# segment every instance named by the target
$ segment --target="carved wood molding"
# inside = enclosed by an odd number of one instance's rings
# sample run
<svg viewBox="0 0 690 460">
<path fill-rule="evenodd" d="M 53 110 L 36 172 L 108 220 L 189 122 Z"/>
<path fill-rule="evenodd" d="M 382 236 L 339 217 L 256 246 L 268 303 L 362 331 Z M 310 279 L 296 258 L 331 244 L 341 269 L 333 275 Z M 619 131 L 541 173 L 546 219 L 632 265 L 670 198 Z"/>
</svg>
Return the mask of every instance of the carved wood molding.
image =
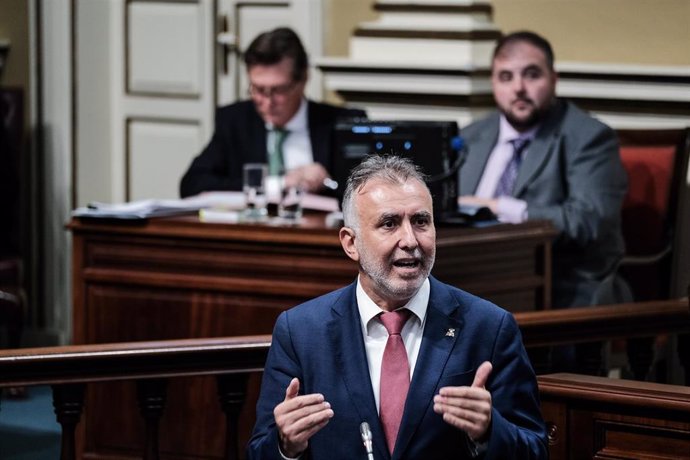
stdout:
<svg viewBox="0 0 690 460">
<path fill-rule="evenodd" d="M 441 30 L 420 30 L 398 29 L 377 29 L 360 26 L 354 30 L 353 36 L 358 37 L 389 38 L 445 40 L 467 40 L 471 41 L 488 40 L 495 40 L 501 37 L 501 32 L 496 30 L 479 30 L 463 31 Z"/>
<path fill-rule="evenodd" d="M 376 2 L 373 7 L 374 10 L 380 12 L 394 12 L 417 13 L 432 13 L 455 14 L 470 14 L 475 13 L 492 14 L 493 8 L 491 4 L 485 3 L 475 3 L 463 5 L 457 5 L 438 3 L 433 3 L 427 4 L 398 2 L 400 3 L 388 2 L 384 3 L 380 2 Z"/>
</svg>

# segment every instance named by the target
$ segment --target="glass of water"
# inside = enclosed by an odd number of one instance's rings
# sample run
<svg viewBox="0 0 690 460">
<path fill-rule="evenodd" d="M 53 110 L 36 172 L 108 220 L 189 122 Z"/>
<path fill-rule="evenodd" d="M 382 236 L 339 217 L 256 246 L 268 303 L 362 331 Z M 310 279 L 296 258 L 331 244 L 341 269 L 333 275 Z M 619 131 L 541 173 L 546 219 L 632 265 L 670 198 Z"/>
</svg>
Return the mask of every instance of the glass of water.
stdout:
<svg viewBox="0 0 690 460">
<path fill-rule="evenodd" d="M 268 166 L 264 163 L 246 163 L 243 168 L 243 190 L 245 198 L 245 207 L 243 215 L 247 220 L 261 220 L 267 218 L 267 202 L 265 190 L 265 182 L 268 171 Z"/>
<path fill-rule="evenodd" d="M 302 200 L 304 192 L 302 186 L 288 186 L 283 187 L 280 201 L 278 205 L 278 216 L 285 220 L 297 223 L 302 218 Z"/>
</svg>

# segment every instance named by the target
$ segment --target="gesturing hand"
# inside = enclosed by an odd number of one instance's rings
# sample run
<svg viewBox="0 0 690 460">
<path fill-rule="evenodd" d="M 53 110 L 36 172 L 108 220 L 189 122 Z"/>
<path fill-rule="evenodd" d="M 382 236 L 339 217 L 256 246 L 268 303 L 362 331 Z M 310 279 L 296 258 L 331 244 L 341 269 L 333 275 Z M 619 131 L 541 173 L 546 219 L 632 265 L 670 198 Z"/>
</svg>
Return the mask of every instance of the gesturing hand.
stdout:
<svg viewBox="0 0 690 460">
<path fill-rule="evenodd" d="M 310 438 L 328 423 L 334 414 L 328 402 L 324 401 L 324 396 L 320 394 L 298 395 L 300 383 L 297 378 L 293 378 L 287 388 L 284 401 L 277 405 L 274 410 L 274 416 L 279 433 L 282 454 L 288 457 L 296 457 L 306 450 Z"/>
<path fill-rule="evenodd" d="M 486 361 L 478 368 L 472 386 L 444 387 L 440 389 L 439 394 L 434 397 L 434 411 L 442 415 L 445 422 L 466 432 L 472 440 L 480 440 L 486 433 L 491 421 L 491 414 L 492 404 L 491 395 L 484 387 L 493 368 L 490 362 Z"/>
</svg>

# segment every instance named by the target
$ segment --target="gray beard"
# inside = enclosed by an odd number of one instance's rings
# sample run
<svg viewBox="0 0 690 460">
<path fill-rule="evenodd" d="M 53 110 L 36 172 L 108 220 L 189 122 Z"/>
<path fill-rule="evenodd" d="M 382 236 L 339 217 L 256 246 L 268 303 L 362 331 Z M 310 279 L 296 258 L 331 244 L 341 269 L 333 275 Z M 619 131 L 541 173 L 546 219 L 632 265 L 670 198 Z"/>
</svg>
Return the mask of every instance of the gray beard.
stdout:
<svg viewBox="0 0 690 460">
<path fill-rule="evenodd" d="M 424 256 L 418 248 L 412 255 L 419 258 L 422 262 L 422 275 L 414 287 L 407 285 L 400 287 L 389 281 L 384 267 L 371 260 L 367 251 L 362 249 L 356 240 L 355 244 L 360 255 L 360 259 L 359 263 L 362 271 L 370 278 L 374 281 L 375 285 L 392 300 L 406 300 L 415 295 L 429 275 L 435 261 L 435 253 L 427 257 Z"/>
</svg>

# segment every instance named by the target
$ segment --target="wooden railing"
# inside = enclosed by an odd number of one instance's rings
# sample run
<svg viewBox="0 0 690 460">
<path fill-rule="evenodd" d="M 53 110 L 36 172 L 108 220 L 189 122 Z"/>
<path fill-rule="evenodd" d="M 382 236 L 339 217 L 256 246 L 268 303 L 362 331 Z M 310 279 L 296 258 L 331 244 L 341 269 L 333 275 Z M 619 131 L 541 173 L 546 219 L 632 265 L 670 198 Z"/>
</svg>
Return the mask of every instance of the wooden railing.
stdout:
<svg viewBox="0 0 690 460">
<path fill-rule="evenodd" d="M 592 459 L 685 459 L 690 458 L 690 387 L 571 374 L 552 374 L 538 377 L 542 411 L 547 427 L 551 460 Z"/>
<path fill-rule="evenodd" d="M 57 420 L 62 426 L 62 460 L 75 459 L 75 429 L 81 416 L 86 385 L 90 383 L 120 380 L 136 380 L 140 409 L 146 428 L 145 447 L 141 457 L 147 460 L 158 459 L 158 425 L 165 402 L 166 381 L 171 378 L 201 375 L 217 375 L 219 403 L 227 418 L 226 439 L 226 459 L 240 459 L 237 435 L 239 412 L 245 397 L 247 373 L 263 370 L 271 336 L 250 336 L 244 337 L 143 342 L 22 349 L 0 351 L 0 387 L 51 384 Z M 677 300 L 519 313 L 515 314 L 527 347 L 551 345 L 663 333 L 690 332 L 690 310 L 687 299 Z"/>
<path fill-rule="evenodd" d="M 219 403 L 226 417 L 226 459 L 240 459 L 237 436 L 239 412 L 245 397 L 247 373 L 262 370 L 270 344 L 271 336 L 249 336 L 233 338 L 182 340 L 22 349 L 0 351 L 0 387 L 51 384 L 56 417 L 62 428 L 61 460 L 76 459 L 75 430 L 81 416 L 86 385 L 95 382 L 122 380 L 137 380 L 139 408 L 146 425 L 145 446 L 142 456 L 145 460 L 158 459 L 158 425 L 165 402 L 166 379 L 186 376 L 217 375 Z"/>
<path fill-rule="evenodd" d="M 524 345 L 528 348 L 533 347 L 586 342 L 611 339 L 650 336 L 663 333 L 676 332 L 690 332 L 690 308 L 687 298 L 671 300 L 642 302 L 613 305 L 552 310 L 533 311 L 514 314 L 522 332 Z"/>
</svg>

